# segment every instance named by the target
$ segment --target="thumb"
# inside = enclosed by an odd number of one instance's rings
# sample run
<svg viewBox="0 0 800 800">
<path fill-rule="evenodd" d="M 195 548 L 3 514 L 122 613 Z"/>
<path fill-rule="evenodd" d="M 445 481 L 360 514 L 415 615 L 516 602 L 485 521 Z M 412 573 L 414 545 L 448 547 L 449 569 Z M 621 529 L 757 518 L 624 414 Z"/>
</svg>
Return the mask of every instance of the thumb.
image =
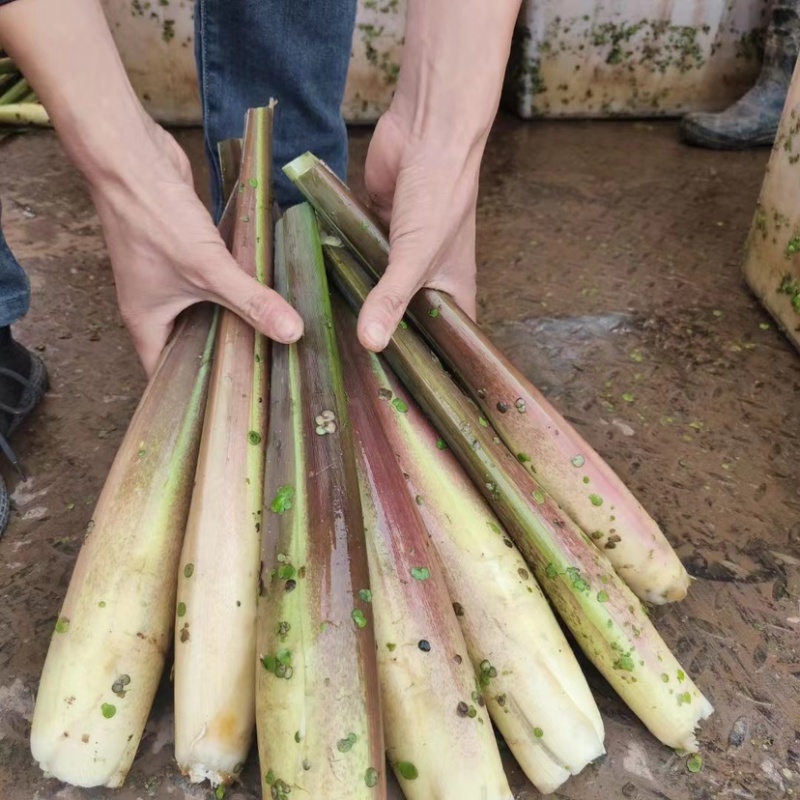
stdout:
<svg viewBox="0 0 800 800">
<path fill-rule="evenodd" d="M 412 297 L 421 285 L 420 280 L 411 264 L 401 258 L 391 261 L 384 274 L 366 299 L 359 316 L 358 331 L 359 340 L 364 347 L 374 352 L 380 352 L 385 348 L 401 320 Z"/>
<path fill-rule="evenodd" d="M 134 322 L 127 323 L 132 340 L 148 379 L 152 378 L 158 364 L 165 345 L 173 327 L 173 322 L 161 323 L 150 318 L 145 325 Z"/>
<path fill-rule="evenodd" d="M 237 314 L 259 331 L 271 339 L 283 343 L 291 343 L 297 341 L 303 334 L 303 321 L 294 308 L 275 291 L 262 285 L 254 278 L 246 274 L 226 252 L 225 267 L 217 263 L 208 273 L 211 277 L 206 286 L 210 299 L 224 306 Z"/>
</svg>

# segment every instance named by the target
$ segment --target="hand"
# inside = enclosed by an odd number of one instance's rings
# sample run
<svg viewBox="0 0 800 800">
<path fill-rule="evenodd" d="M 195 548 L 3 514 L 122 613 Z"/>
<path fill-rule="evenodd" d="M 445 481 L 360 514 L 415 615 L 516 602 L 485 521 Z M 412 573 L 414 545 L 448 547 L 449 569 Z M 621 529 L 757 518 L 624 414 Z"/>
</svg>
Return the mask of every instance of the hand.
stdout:
<svg viewBox="0 0 800 800">
<path fill-rule="evenodd" d="M 451 142 L 451 147 L 438 147 L 438 137 L 415 136 L 399 114 L 391 108 L 379 121 L 371 142 L 366 163 L 366 185 L 375 210 L 390 230 L 389 267 L 364 304 L 359 321 L 359 337 L 362 345 L 373 351 L 382 351 L 399 323 L 412 297 L 423 287 L 439 289 L 451 295 L 465 312 L 474 318 L 476 299 L 476 209 L 482 141 L 462 146 Z"/>
<path fill-rule="evenodd" d="M 302 335 L 303 323 L 292 307 L 273 291 L 260 285 L 241 270 L 227 250 L 208 213 L 195 193 L 188 159 L 174 139 L 148 117 L 145 123 L 152 156 L 133 174 L 111 177 L 107 175 L 90 182 L 93 198 L 99 213 L 114 273 L 120 310 L 148 376 L 152 375 L 177 315 L 187 307 L 199 301 L 210 301 L 226 306 L 270 338 L 283 342 L 295 341 Z"/>
</svg>

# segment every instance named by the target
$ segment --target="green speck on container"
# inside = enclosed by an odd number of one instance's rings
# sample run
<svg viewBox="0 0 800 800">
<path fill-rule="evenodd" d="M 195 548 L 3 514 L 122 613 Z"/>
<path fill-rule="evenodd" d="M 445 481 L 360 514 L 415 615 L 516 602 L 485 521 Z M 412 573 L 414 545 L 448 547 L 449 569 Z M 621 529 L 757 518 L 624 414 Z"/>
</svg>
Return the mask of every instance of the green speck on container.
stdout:
<svg viewBox="0 0 800 800">
<path fill-rule="evenodd" d="M 226 792 L 224 784 L 221 784 L 216 787 L 215 792 L 215 796 L 216 800 L 224 800 Z"/>
<path fill-rule="evenodd" d="M 294 739 L 296 743 L 300 743 L 302 738 L 299 730 L 294 734 Z"/>
<path fill-rule="evenodd" d="M 372 788 L 376 786 L 378 782 L 379 777 L 379 773 L 377 769 L 373 767 L 369 767 L 365 773 L 365 783 L 367 787 Z"/>
<path fill-rule="evenodd" d="M 427 580 L 430 576 L 430 570 L 426 567 L 415 567 L 410 570 L 411 575 L 414 579 L 422 581 L 423 580 Z"/>
<path fill-rule="evenodd" d="M 361 600 L 367 603 L 372 603 L 372 592 L 368 589 L 361 589 L 358 593 Z"/>
<path fill-rule="evenodd" d="M 185 616 L 186 612 L 186 604 L 183 602 L 179 602 L 177 606 L 177 617 L 181 617 Z"/>
<path fill-rule="evenodd" d="M 408 328 L 408 324 L 405 320 L 401 320 L 399 324 L 399 327 L 402 329 L 406 329 Z"/>
<path fill-rule="evenodd" d="M 593 506 L 599 507 L 603 505 L 603 498 L 596 494 L 592 494 L 588 497 Z"/>
<path fill-rule="evenodd" d="M 571 459 L 571 463 L 574 467 L 578 468 L 582 467 L 585 463 L 585 458 L 581 455 L 576 455 Z"/>
<path fill-rule="evenodd" d="M 250 178 L 252 179 L 249 179 L 249 185 L 254 189 L 258 187 L 258 180 L 254 178 Z"/>
<path fill-rule="evenodd" d="M 590 483 L 590 479 L 589 476 L 584 476 L 583 479 L 583 483 L 588 485 Z"/>
<path fill-rule="evenodd" d="M 627 392 L 622 394 L 622 398 L 625 402 L 629 403 L 633 403 L 635 398 L 634 397 L 632 393 Z"/>
<path fill-rule="evenodd" d="M 415 496 L 415 501 L 418 506 L 420 506 L 424 505 L 424 498 L 420 495 Z"/>
<path fill-rule="evenodd" d="M 365 628 L 367 625 L 367 621 L 363 613 L 360 609 L 354 609 L 351 613 L 352 618 L 358 628 L 361 629 Z"/>
<path fill-rule="evenodd" d="M 397 646 L 396 643 L 391 642 L 387 642 L 389 643 L 386 643 L 386 647 L 389 652 L 393 652 L 395 651 Z"/>
<path fill-rule="evenodd" d="M 558 577 L 558 571 L 554 563 L 549 563 L 546 568 L 545 571 L 546 576 L 551 579 L 554 579 Z"/>
<path fill-rule="evenodd" d="M 684 682 L 686 677 L 684 671 L 680 669 L 677 672 L 677 678 L 678 682 Z"/>
<path fill-rule="evenodd" d="M 442 450 L 444 450 L 448 448 L 448 446 L 444 440 L 440 438 L 439 438 L 436 443 L 437 449 Z"/>
<path fill-rule="evenodd" d="M 771 326 L 770 325 L 770 324 L 766 322 L 763 322 L 759 324 L 759 328 L 762 330 L 769 330 Z"/>
<path fill-rule="evenodd" d="M 265 780 L 268 785 L 273 785 L 275 782 L 275 775 L 273 770 L 269 769 L 265 776 Z"/>
<path fill-rule="evenodd" d="M 680 707 L 684 704 L 688 704 L 691 703 L 691 696 L 689 692 L 685 692 L 677 696 L 677 702 Z"/>
<path fill-rule="evenodd" d="M 687 759 L 686 766 L 688 771 L 692 773 L 698 773 L 702 770 L 703 766 L 703 758 L 698 754 L 693 754 Z"/>
<path fill-rule="evenodd" d="M 194 567 L 193 563 L 187 563 L 184 568 L 183 573 L 185 578 L 191 578 L 194 571 Z"/>
<path fill-rule="evenodd" d="M 294 566 L 290 564 L 284 564 L 278 568 L 277 573 L 278 578 L 284 580 L 289 580 L 295 577 L 296 573 L 296 570 Z"/>
<path fill-rule="evenodd" d="M 260 444 L 261 440 L 261 435 L 256 431 L 250 431 L 248 434 L 248 439 L 251 444 L 256 445 Z"/>
<path fill-rule="evenodd" d="M 428 315 L 432 318 L 436 318 L 438 317 L 440 313 L 438 308 L 433 308 L 429 310 Z"/>
<path fill-rule="evenodd" d="M 517 459 L 520 463 L 524 464 L 531 461 L 531 458 L 527 455 L 523 453 L 519 453 L 518 455 L 517 453 Z"/>
<path fill-rule="evenodd" d="M 537 488 L 532 494 L 535 501 L 539 504 L 545 503 L 545 496 L 542 490 Z"/>
<path fill-rule="evenodd" d="M 603 590 L 598 593 L 597 597 L 597 601 L 601 603 L 607 603 L 609 600 L 609 596 L 607 591 Z"/>
<path fill-rule="evenodd" d="M 668 674 L 663 672 L 661 678 L 664 683 L 668 683 L 670 679 Z"/>
<path fill-rule="evenodd" d="M 109 719 L 113 718 L 116 713 L 117 708 L 113 704 L 103 703 L 101 706 L 101 712 L 104 718 Z"/>
<path fill-rule="evenodd" d="M 417 779 L 419 774 L 417 769 L 413 763 L 401 761 L 395 764 L 395 768 L 401 777 L 407 780 L 413 780 Z"/>
<path fill-rule="evenodd" d="M 57 620 L 55 627 L 55 632 L 61 634 L 68 632 L 70 622 L 68 618 L 62 617 Z"/>
<path fill-rule="evenodd" d="M 533 731 L 535 737 L 538 738 L 542 738 L 544 734 L 542 729 L 537 727 L 535 727 Z"/>
<path fill-rule="evenodd" d="M 106 602 L 101 600 L 100 602 L 99 600 L 98 606 L 101 608 L 105 608 L 106 606 Z"/>
<path fill-rule="evenodd" d="M 398 412 L 402 413 L 406 413 L 408 411 L 408 407 L 406 403 L 401 399 L 396 397 L 392 400 L 392 404 Z"/>
<path fill-rule="evenodd" d="M 143 458 L 146 454 L 146 450 L 144 449 L 140 449 L 137 454 L 139 458 Z"/>
</svg>

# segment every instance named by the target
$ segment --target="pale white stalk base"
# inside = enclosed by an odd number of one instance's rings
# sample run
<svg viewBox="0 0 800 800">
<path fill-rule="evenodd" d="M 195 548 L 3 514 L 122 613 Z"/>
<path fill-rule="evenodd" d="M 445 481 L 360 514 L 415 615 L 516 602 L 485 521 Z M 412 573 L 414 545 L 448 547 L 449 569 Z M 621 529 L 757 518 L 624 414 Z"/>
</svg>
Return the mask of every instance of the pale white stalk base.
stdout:
<svg viewBox="0 0 800 800">
<path fill-rule="evenodd" d="M 451 452 L 437 447 L 438 436 L 396 378 L 383 369 L 378 358 L 371 356 L 372 373 L 385 396 L 403 398 L 409 409 L 399 414 L 386 398 L 377 418 L 388 432 L 411 493 L 440 557 L 444 575 L 476 672 L 488 663 L 494 676 L 484 671 L 484 694 L 491 717 L 527 777 L 543 793 L 550 793 L 605 752 L 603 722 L 584 675 L 548 603 L 526 563 Z"/>
</svg>

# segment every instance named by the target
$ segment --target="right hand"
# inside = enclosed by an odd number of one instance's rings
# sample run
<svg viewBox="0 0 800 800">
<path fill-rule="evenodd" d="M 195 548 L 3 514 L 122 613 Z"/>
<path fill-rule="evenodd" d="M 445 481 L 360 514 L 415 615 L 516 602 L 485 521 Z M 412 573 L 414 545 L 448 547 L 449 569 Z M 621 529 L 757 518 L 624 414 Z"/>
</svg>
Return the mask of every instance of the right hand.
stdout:
<svg viewBox="0 0 800 800">
<path fill-rule="evenodd" d="M 241 269 L 226 248 L 209 214 L 195 193 L 188 158 L 173 137 L 152 121 L 147 121 L 151 158 L 141 161 L 137 170 L 123 176 L 105 174 L 90 181 L 92 195 L 100 217 L 113 269 L 120 311 L 148 377 L 152 376 L 177 315 L 189 306 L 201 301 L 210 301 L 227 307 L 271 339 L 285 343 L 296 341 L 303 334 L 303 323 L 296 311 L 274 291 L 261 285 Z"/>
</svg>

